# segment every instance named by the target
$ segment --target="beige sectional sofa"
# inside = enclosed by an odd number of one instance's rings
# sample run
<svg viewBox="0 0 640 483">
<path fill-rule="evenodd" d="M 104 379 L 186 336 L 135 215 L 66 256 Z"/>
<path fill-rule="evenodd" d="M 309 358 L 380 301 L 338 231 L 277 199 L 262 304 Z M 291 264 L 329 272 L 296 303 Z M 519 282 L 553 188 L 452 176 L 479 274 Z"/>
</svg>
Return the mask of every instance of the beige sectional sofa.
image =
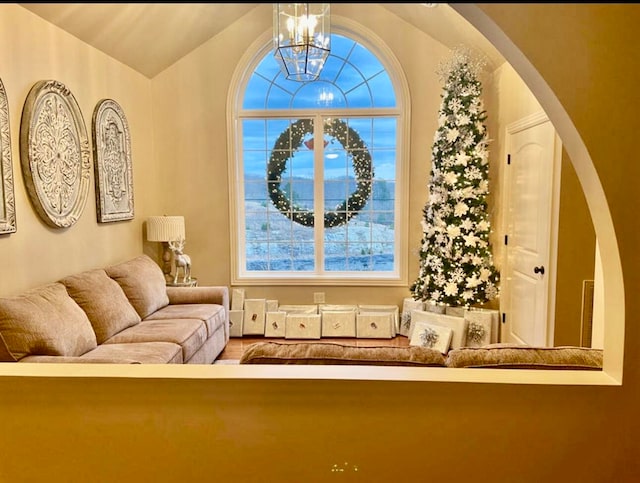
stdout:
<svg viewBox="0 0 640 483">
<path fill-rule="evenodd" d="M 27 291 L 14 297 L 0 298 L 0 361 L 5 362 L 145 363 L 168 363 L 211 364 L 223 350 L 229 339 L 229 293 L 227 287 L 167 287 L 162 269 L 148 256 L 142 255 L 127 261 L 101 269 L 88 270 Z"/>
</svg>

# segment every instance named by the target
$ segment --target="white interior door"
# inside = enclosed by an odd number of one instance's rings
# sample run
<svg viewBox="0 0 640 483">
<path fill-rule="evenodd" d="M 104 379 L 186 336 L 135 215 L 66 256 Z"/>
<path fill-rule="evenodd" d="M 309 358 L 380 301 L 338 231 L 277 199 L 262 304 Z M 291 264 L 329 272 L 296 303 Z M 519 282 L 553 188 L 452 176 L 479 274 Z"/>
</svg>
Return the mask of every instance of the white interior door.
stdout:
<svg viewBox="0 0 640 483">
<path fill-rule="evenodd" d="M 539 346 L 553 345 L 558 205 L 561 147 L 559 139 L 550 121 L 542 113 L 510 125 L 507 129 L 506 145 L 508 154 L 505 181 L 505 261 L 503 265 L 501 289 L 501 309 L 503 313 L 502 341 Z"/>
</svg>

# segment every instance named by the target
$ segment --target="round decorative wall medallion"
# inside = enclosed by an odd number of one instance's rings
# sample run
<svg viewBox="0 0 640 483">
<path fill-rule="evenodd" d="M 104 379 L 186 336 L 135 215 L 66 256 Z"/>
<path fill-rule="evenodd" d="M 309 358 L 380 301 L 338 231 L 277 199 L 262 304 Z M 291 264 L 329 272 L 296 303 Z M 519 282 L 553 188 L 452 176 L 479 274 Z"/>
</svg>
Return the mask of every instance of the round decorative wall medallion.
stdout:
<svg viewBox="0 0 640 483">
<path fill-rule="evenodd" d="M 31 89 L 27 97 L 23 108 L 20 132 L 20 151 L 22 171 L 29 196 L 36 211 L 47 224 L 53 227 L 66 228 L 76 223 L 84 209 L 89 191 L 91 168 L 89 143 L 83 118 L 79 106 L 68 88 L 60 82 L 53 80 L 44 80 L 36 83 Z"/>
</svg>

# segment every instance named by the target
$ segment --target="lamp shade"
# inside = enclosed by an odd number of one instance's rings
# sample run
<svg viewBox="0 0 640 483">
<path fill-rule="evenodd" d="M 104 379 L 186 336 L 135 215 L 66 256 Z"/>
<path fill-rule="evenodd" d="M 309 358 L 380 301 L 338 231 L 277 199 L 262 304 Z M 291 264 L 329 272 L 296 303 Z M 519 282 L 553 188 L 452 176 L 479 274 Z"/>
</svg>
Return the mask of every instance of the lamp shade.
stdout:
<svg viewBox="0 0 640 483">
<path fill-rule="evenodd" d="M 185 225 L 183 216 L 152 216 L 147 219 L 147 241 L 166 242 L 181 239 L 185 240 Z"/>
</svg>

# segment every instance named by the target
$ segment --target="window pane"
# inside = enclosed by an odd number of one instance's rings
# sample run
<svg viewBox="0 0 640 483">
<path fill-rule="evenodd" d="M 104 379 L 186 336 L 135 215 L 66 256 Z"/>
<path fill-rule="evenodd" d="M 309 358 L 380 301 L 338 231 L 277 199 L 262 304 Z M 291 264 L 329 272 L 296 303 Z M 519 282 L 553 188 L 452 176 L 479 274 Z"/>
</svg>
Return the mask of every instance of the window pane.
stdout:
<svg viewBox="0 0 640 483">
<path fill-rule="evenodd" d="M 349 62 L 356 65 L 366 79 L 372 78 L 372 77 L 381 73 L 384 73 L 384 68 L 380 62 L 374 54 L 360 44 L 356 44 L 349 58 Z"/>
<path fill-rule="evenodd" d="M 331 56 L 336 56 L 342 59 L 347 59 L 353 49 L 357 44 L 355 41 L 344 36 L 336 34 L 331 34 Z"/>
<path fill-rule="evenodd" d="M 257 75 L 253 75 L 249 81 L 245 90 L 243 108 L 246 109 L 263 109 L 265 106 L 265 100 L 267 97 L 267 93 L 271 85 L 271 82 Z"/>
<path fill-rule="evenodd" d="M 361 139 L 367 149 L 371 149 L 372 139 L 372 118 L 355 118 L 347 120 L 350 127 L 355 131 L 357 137 Z M 350 144 L 357 140 L 350 137 L 349 142 Z"/>
<path fill-rule="evenodd" d="M 245 212 L 246 240 L 251 241 L 264 241 L 268 240 L 268 233 L 269 223 L 268 223 L 266 210 L 262 211 L 247 211 Z M 255 255 L 259 255 L 259 253 L 255 253 Z M 254 256 L 254 253 L 250 254 Z"/>
<path fill-rule="evenodd" d="M 315 270 L 315 254 L 314 245 L 310 243 L 296 243 L 293 248 L 293 269 L 297 271 L 311 271 Z"/>
<path fill-rule="evenodd" d="M 394 118 L 372 118 L 374 134 L 371 144 L 371 148 L 375 149 L 384 148 L 395 148 L 396 144 L 396 130 L 397 120 Z"/>
<path fill-rule="evenodd" d="M 347 270 L 347 259 L 346 255 L 347 247 L 346 243 L 325 243 L 325 271 L 343 271 Z"/>
<path fill-rule="evenodd" d="M 256 149 L 265 150 L 265 120 L 243 120 L 242 124 L 243 134 L 243 151 L 255 150 Z"/>
<path fill-rule="evenodd" d="M 348 199 L 350 192 L 349 186 L 351 184 L 347 178 L 344 177 L 340 180 L 334 180 L 325 182 L 324 187 L 325 202 L 324 205 L 326 210 L 334 210 Z"/>
<path fill-rule="evenodd" d="M 267 207 L 267 201 L 266 184 L 264 177 L 254 178 L 245 177 L 245 200 L 263 208 Z M 246 210 L 253 209 L 248 206 L 247 205 Z"/>
<path fill-rule="evenodd" d="M 346 63 L 337 78 L 336 83 L 341 89 L 347 93 L 351 90 L 355 88 L 365 82 L 365 80 L 359 71 L 350 64 Z"/>
<path fill-rule="evenodd" d="M 347 94 L 347 100 L 349 107 L 354 108 L 364 108 L 373 107 L 373 101 L 371 93 L 367 84 L 362 84 L 351 90 Z"/>
<path fill-rule="evenodd" d="M 373 94 L 373 104 L 377 107 L 395 107 L 396 103 L 395 92 L 393 88 L 393 85 L 388 75 L 385 73 L 376 76 L 369 80 L 369 84 L 371 91 Z"/>
<path fill-rule="evenodd" d="M 244 151 L 244 160 L 245 164 L 244 169 L 244 173 L 245 183 L 258 180 L 263 184 L 265 183 L 266 166 L 267 166 L 266 152 L 263 150 L 261 151 Z"/>
<path fill-rule="evenodd" d="M 334 108 L 345 107 L 347 103 L 343 92 L 331 83 L 317 81 L 303 84 L 296 94 L 293 104 L 293 108 Z"/>
<path fill-rule="evenodd" d="M 396 154 L 394 150 L 372 150 L 371 153 L 374 169 L 376 179 L 385 180 L 392 182 L 395 180 L 396 174 Z"/>
<path fill-rule="evenodd" d="M 319 76 L 318 81 L 324 81 L 333 84 L 343 66 L 344 62 L 344 58 L 339 58 L 336 54 L 335 48 L 332 47 L 331 53 L 328 57 Z"/>
<path fill-rule="evenodd" d="M 268 95 L 266 104 L 268 109 L 284 109 L 288 108 L 291 102 L 292 97 L 291 93 L 272 83 L 272 87 L 270 90 Z"/>
<path fill-rule="evenodd" d="M 259 75 L 263 77 L 268 80 L 274 80 L 280 73 L 280 69 L 275 60 L 271 51 L 263 59 L 256 69 L 253 77 Z"/>
<path fill-rule="evenodd" d="M 269 256 L 269 269 L 276 271 L 288 271 L 292 269 L 292 247 L 291 243 L 285 243 L 273 243 L 270 245 Z"/>
</svg>

